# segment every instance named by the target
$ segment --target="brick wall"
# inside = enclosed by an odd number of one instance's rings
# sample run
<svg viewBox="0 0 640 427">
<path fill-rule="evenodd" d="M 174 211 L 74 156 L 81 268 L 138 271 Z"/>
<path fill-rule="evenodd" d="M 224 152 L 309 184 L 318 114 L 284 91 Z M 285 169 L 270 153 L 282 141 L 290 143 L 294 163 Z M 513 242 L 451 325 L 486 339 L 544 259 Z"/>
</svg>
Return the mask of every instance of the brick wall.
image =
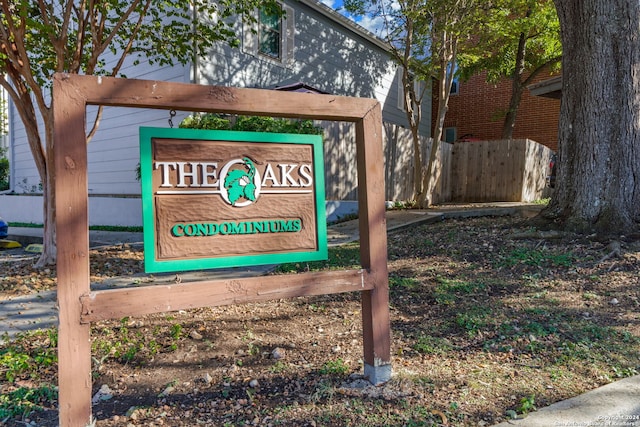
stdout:
<svg viewBox="0 0 640 427">
<path fill-rule="evenodd" d="M 511 80 L 504 80 L 496 84 L 486 83 L 486 73 L 475 76 L 465 82 L 459 81 L 459 92 L 450 96 L 449 107 L 445 120 L 445 128 L 455 127 L 457 138 L 467 135 L 475 139 L 486 140 L 500 139 L 505 113 L 508 107 L 511 94 Z M 556 151 L 557 147 L 558 124 L 560 104 L 560 100 L 541 97 L 531 95 L 529 91 L 525 89 L 518 111 L 513 135 L 513 139 L 530 139 L 540 143 Z M 552 75 L 542 72 L 534 82 L 547 79 Z M 437 108 L 437 99 L 434 100 L 432 123 L 435 123 L 435 116 Z"/>
</svg>

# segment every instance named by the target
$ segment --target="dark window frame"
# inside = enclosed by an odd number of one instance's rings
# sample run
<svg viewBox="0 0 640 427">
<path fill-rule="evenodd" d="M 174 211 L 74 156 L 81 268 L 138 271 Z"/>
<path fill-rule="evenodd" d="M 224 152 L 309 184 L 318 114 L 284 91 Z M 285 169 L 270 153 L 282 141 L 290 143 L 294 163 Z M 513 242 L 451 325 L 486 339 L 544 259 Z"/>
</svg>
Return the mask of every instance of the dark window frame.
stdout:
<svg viewBox="0 0 640 427">
<path fill-rule="evenodd" d="M 282 11 L 276 11 L 272 12 L 264 9 L 260 9 L 258 15 L 258 53 L 272 59 L 282 60 L 282 48 L 283 26 Z"/>
</svg>

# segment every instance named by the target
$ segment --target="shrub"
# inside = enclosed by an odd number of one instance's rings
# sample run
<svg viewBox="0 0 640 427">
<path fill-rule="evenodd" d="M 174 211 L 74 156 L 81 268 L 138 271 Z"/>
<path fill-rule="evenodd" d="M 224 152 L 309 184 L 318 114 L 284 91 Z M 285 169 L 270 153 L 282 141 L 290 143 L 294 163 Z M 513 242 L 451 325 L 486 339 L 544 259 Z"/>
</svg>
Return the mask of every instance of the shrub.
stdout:
<svg viewBox="0 0 640 427">
<path fill-rule="evenodd" d="M 215 114 L 195 114 L 185 118 L 179 125 L 180 128 L 198 129 L 219 130 L 227 130 L 231 129 L 231 125 L 230 120 L 221 117 Z"/>
<path fill-rule="evenodd" d="M 179 128 L 211 130 L 224 130 L 249 131 L 275 133 L 306 134 L 323 135 L 323 128 L 314 125 L 313 120 L 297 120 L 278 118 L 251 116 L 239 116 L 232 120 L 213 113 L 207 113 L 205 114 L 194 114 L 187 117 L 180 123 Z M 141 166 L 139 162 L 135 171 L 137 181 L 141 181 Z M 2 183 L 1 166 L 0 163 L 0 187 Z"/>
<path fill-rule="evenodd" d="M 320 135 L 324 132 L 321 127 L 315 126 L 312 120 L 295 120 L 279 118 L 252 116 L 238 116 L 234 120 L 225 118 L 217 114 L 209 113 L 205 114 L 194 114 L 184 119 L 180 124 L 180 128 L 216 130 L 226 130 L 247 131 L 277 133 L 312 134 Z"/>
<path fill-rule="evenodd" d="M 5 156 L 5 150 L 0 148 L 0 191 L 9 189 L 9 160 Z"/>
</svg>

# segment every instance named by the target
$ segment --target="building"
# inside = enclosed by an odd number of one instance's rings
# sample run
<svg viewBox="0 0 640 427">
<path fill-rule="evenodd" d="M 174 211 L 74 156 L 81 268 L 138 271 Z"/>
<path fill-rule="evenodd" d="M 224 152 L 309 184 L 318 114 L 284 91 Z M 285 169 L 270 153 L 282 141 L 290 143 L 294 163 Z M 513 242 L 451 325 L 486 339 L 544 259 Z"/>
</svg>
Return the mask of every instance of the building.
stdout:
<svg viewBox="0 0 640 427">
<path fill-rule="evenodd" d="M 353 22 L 315 0 L 288 0 L 283 3 L 283 15 L 277 18 L 256 12 L 257 24 L 254 28 L 238 23 L 237 30 L 241 40 L 240 48 L 220 43 L 205 56 L 186 66 L 157 67 L 144 62 L 134 66 L 132 58 L 121 73 L 131 78 L 229 86 L 273 89 L 298 85 L 322 92 L 340 95 L 375 98 L 381 102 L 385 124 L 394 127 L 406 127 L 406 115 L 398 105 L 399 72 L 389 53 L 389 47 L 383 41 Z M 188 113 L 178 112 L 173 116 L 164 111 L 120 108 L 106 108 L 98 131 L 89 144 L 89 161 L 90 223 L 104 225 L 141 225 L 140 186 L 136 178 L 136 169 L 139 161 L 138 126 L 176 126 Z M 0 208 L 7 221 L 42 223 L 41 197 L 37 196 L 41 184 L 22 125 L 14 107 L 10 107 L 9 157 L 11 165 L 11 196 L 0 196 Z M 344 140 L 349 137 L 349 131 L 341 128 L 327 133 L 332 140 L 325 141 L 325 168 L 328 173 L 340 173 L 340 180 L 327 189 L 327 197 L 338 200 L 356 200 L 355 158 Z M 410 168 L 408 163 L 399 163 L 385 169 L 391 178 Z M 430 123 L 425 119 L 421 134 L 430 136 Z M 387 140 L 386 150 L 398 150 L 396 142 Z M 425 107 L 425 117 L 430 117 L 430 102 Z"/>
<path fill-rule="evenodd" d="M 496 140 L 501 138 L 504 116 L 509 104 L 511 93 L 511 80 L 505 79 L 495 84 L 486 82 L 486 72 L 471 77 L 468 81 L 458 81 L 454 86 L 449 101 L 449 108 L 445 118 L 444 133 L 446 142 L 454 142 L 460 140 Z M 560 101 L 547 97 L 537 96 L 529 90 L 525 90 L 518 111 L 513 139 L 531 139 L 557 152 Z M 533 88 L 536 84 L 548 80 L 551 75 L 541 73 L 531 86 Z M 435 102 L 432 114 L 436 114 L 435 107 Z"/>
</svg>

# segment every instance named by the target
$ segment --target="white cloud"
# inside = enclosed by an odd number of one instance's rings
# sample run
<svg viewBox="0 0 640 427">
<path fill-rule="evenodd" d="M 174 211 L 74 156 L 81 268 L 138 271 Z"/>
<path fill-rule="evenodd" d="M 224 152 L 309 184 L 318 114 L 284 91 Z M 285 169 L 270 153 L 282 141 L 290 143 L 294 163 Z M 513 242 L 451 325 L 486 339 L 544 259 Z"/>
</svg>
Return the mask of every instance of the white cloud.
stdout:
<svg viewBox="0 0 640 427">
<path fill-rule="evenodd" d="M 337 11 L 344 16 L 376 35 L 383 37 L 385 33 L 384 20 L 382 17 L 372 17 L 371 14 L 367 14 L 360 16 L 356 16 L 349 13 L 343 8 L 343 0 L 319 0 L 325 5 Z M 391 1 L 385 2 L 387 6 L 393 9 L 399 7 L 397 0 L 389 0 Z M 375 4 L 370 7 L 374 8 Z"/>
<path fill-rule="evenodd" d="M 338 2 L 335 0 L 321 0 L 322 3 L 327 6 L 333 9 L 337 8 L 333 6 L 337 5 L 335 4 Z M 337 6 L 341 6 L 342 1 L 341 3 L 340 1 L 340 5 Z"/>
<path fill-rule="evenodd" d="M 363 16 L 357 23 L 369 31 L 381 37 L 384 33 L 384 21 L 381 17 L 377 17 Z"/>
</svg>

